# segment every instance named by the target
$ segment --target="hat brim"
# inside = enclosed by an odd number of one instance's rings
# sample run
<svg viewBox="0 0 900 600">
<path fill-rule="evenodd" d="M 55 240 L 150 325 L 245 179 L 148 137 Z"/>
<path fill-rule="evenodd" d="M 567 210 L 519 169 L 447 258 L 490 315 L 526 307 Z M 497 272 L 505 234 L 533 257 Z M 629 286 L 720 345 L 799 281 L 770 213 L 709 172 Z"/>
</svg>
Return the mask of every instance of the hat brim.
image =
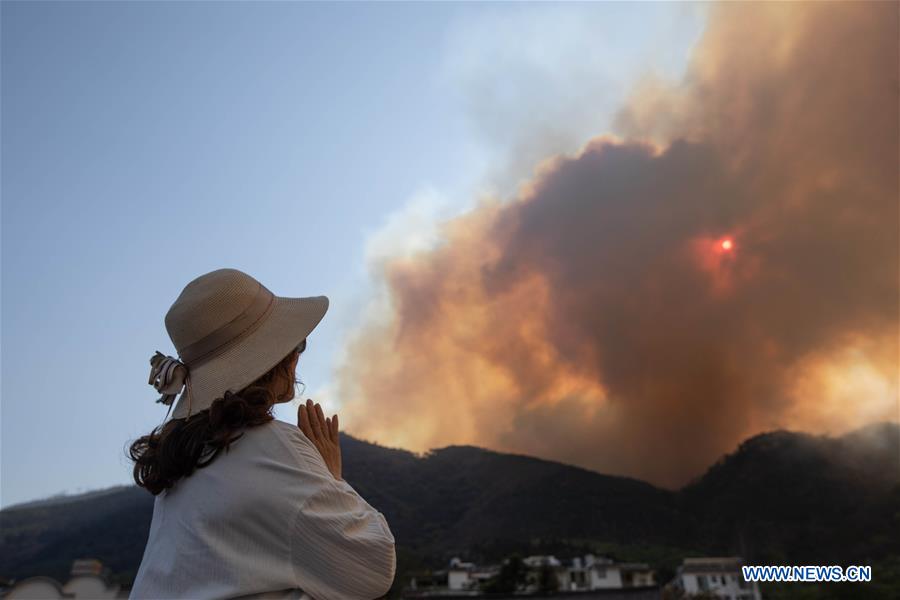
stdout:
<svg viewBox="0 0 900 600">
<path fill-rule="evenodd" d="M 263 375 L 280 362 L 308 336 L 323 318 L 330 303 L 326 296 L 291 298 L 275 296 L 273 309 L 260 326 L 235 345 L 223 353 L 202 364 L 190 369 L 190 391 L 186 386 L 176 403 L 171 418 L 176 419 L 185 418 L 210 407 L 215 400 L 222 397 L 226 391 L 236 393 Z"/>
</svg>

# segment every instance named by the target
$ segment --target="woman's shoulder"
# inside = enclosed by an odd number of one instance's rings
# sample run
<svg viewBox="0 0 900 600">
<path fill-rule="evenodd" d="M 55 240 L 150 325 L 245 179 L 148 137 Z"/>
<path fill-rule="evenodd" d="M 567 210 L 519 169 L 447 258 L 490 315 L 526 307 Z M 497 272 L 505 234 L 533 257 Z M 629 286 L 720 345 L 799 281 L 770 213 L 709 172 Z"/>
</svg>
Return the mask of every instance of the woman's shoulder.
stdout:
<svg viewBox="0 0 900 600">
<path fill-rule="evenodd" d="M 252 462 L 258 467 L 265 467 L 276 477 L 284 477 L 305 497 L 317 490 L 334 486 L 334 480 L 318 450 L 312 442 L 300 429 L 297 425 L 274 419 L 247 432 L 251 442 L 245 450 L 245 454 L 254 456 Z"/>
<path fill-rule="evenodd" d="M 311 443 L 301 430 L 298 425 L 286 422 L 276 418 L 274 418 L 266 424 L 272 431 L 277 436 L 305 446 Z"/>
<path fill-rule="evenodd" d="M 296 424 L 292 424 L 278 419 L 273 419 L 265 424 L 255 427 L 252 435 L 260 439 L 265 443 L 281 449 L 294 456 L 304 459 L 314 458 L 317 451 L 315 447 Z"/>
</svg>

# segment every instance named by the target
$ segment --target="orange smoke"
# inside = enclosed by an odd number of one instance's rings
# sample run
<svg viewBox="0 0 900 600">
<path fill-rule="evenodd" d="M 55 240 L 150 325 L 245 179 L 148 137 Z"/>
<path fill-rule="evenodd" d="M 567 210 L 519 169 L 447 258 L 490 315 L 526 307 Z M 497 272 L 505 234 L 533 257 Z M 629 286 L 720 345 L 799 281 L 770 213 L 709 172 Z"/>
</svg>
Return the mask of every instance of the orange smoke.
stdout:
<svg viewBox="0 0 900 600">
<path fill-rule="evenodd" d="M 530 454 L 673 486 L 684 483 L 746 436 L 779 426 L 833 432 L 883 418 L 897 419 L 898 255 L 898 3 L 732 3 L 716 5 L 683 84 L 674 89 L 646 83 L 616 118 L 620 141 L 605 135 L 588 144 L 579 155 L 550 161 L 515 199 L 488 202 L 442 226 L 442 242 L 433 249 L 379 264 L 390 302 L 388 312 L 368 321 L 349 345 L 336 388 L 350 432 L 363 438 L 415 450 L 460 443 Z"/>
</svg>

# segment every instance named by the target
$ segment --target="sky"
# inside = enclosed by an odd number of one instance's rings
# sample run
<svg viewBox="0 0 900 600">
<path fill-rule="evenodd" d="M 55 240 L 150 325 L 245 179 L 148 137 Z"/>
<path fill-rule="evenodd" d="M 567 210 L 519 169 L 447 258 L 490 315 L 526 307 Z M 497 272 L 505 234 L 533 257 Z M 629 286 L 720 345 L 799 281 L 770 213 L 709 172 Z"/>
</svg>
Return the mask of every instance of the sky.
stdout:
<svg viewBox="0 0 900 600">
<path fill-rule="evenodd" d="M 158 425 L 166 415 L 146 377 L 155 350 L 174 355 L 162 318 L 185 284 L 200 274 L 226 266 L 246 271 L 280 296 L 329 295 L 330 312 L 311 337 L 298 369 L 310 395 L 332 410 L 342 410 L 341 385 L 351 342 L 383 299 L 382 267 L 391 260 L 433 247 L 443 222 L 470 211 L 485 197 L 511 198 L 545 157 L 574 151 L 611 127 L 619 107 L 642 81 L 678 82 L 707 21 L 704 5 L 667 3 L 531 4 L 419 4 L 3 2 L 0 97 L 2 261 L 0 344 L 0 506 L 130 482 L 127 443 Z M 389 406 L 375 401 L 343 422 L 349 433 L 368 432 L 367 420 L 383 423 Z M 278 418 L 294 419 L 292 406 L 278 407 Z M 378 439 L 402 447 L 400 437 Z"/>
</svg>

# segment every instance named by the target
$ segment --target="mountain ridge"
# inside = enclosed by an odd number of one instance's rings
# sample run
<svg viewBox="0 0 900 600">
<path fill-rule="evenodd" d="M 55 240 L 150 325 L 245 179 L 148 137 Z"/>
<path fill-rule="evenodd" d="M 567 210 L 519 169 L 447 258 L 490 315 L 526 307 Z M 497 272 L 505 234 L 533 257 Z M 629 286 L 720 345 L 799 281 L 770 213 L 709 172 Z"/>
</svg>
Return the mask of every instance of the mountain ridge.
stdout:
<svg viewBox="0 0 900 600">
<path fill-rule="evenodd" d="M 380 449 L 405 455 L 412 459 L 423 459 L 432 454 L 454 449 L 466 449 L 499 455 L 520 457 L 569 467 L 600 475 L 639 482 L 661 490 L 682 491 L 703 477 L 720 462 L 749 444 L 754 444 L 757 440 L 784 434 L 794 436 L 806 436 L 818 439 L 841 439 L 869 433 L 873 430 L 877 432 L 900 432 L 900 423 L 889 421 L 882 421 L 868 424 L 842 434 L 816 434 L 785 429 L 778 429 L 753 435 L 743 441 L 731 452 L 723 455 L 705 471 L 697 475 L 679 488 L 672 489 L 656 485 L 638 478 L 625 475 L 613 475 L 577 465 L 516 452 L 507 452 L 469 444 L 453 444 L 420 452 L 415 452 L 404 448 L 389 446 L 349 434 L 341 431 L 342 443 L 360 443 Z M 0 512 L 41 505 L 58 504 L 84 499 L 92 495 L 109 493 L 132 487 L 128 484 L 118 484 L 102 488 L 98 488 L 76 493 L 59 492 L 50 496 L 22 501 L 2 508 Z"/>
<path fill-rule="evenodd" d="M 660 560 L 669 568 L 675 559 L 690 554 L 737 554 L 761 560 L 832 564 L 839 559 L 853 565 L 900 554 L 900 432 L 897 423 L 883 423 L 837 436 L 820 436 L 781 430 L 752 436 L 710 466 L 704 474 L 675 492 L 633 478 L 601 474 L 584 468 L 521 454 L 509 454 L 467 445 L 447 446 L 420 454 L 374 444 L 343 434 L 344 476 L 362 496 L 386 515 L 398 544 L 399 578 L 406 569 L 444 564 L 450 556 L 458 555 L 479 561 L 493 561 L 515 550 L 561 554 L 603 550 L 623 559 Z M 153 496 L 134 486 L 119 486 L 71 496 L 10 506 L 0 511 L 0 576 L 19 577 L 41 574 L 64 578 L 73 558 L 98 557 L 126 584 L 133 576 L 141 558 L 152 512 Z"/>
</svg>

